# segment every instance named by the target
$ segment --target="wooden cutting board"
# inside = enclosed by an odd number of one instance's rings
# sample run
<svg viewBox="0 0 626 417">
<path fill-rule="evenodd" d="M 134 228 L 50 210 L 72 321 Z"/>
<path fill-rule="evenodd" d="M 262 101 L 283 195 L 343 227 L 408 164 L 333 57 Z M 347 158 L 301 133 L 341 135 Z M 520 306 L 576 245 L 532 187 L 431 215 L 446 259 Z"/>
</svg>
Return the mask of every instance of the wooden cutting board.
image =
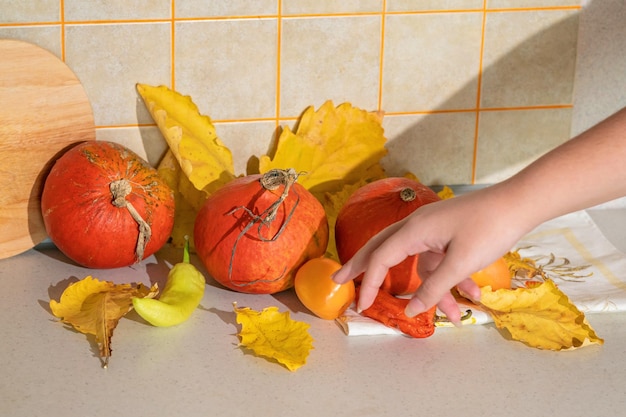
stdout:
<svg viewBox="0 0 626 417">
<path fill-rule="evenodd" d="M 76 143 L 95 139 L 95 126 L 91 106 L 81 83 L 67 65 L 51 53 L 35 45 L 20 41 L 0 39 L 0 259 L 15 255 L 32 248 L 47 238 L 40 210 L 40 198 L 43 182 L 53 163 L 63 152 Z"/>
</svg>

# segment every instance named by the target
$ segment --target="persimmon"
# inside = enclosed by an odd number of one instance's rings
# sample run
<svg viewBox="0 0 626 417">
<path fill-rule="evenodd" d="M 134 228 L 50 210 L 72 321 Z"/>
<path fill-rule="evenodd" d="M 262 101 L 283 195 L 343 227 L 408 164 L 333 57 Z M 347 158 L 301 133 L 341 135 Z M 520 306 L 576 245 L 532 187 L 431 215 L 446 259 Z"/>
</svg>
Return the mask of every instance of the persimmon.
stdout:
<svg viewBox="0 0 626 417">
<path fill-rule="evenodd" d="M 492 290 L 496 290 L 505 288 L 507 289 L 511 288 L 511 274 L 509 270 L 507 262 L 504 258 L 500 258 L 481 270 L 476 272 L 471 275 L 472 280 L 480 287 L 491 286 Z"/>
<path fill-rule="evenodd" d="M 297 270 L 294 281 L 294 287 L 297 295 L 302 304 L 319 317 L 323 319 L 332 320 L 338 317 L 345 312 L 355 299 L 355 286 L 352 280 L 344 284 L 337 284 L 331 278 L 333 273 L 340 269 L 341 264 L 329 258 L 323 257 L 317 257 L 309 260 L 305 263 Z"/>
</svg>

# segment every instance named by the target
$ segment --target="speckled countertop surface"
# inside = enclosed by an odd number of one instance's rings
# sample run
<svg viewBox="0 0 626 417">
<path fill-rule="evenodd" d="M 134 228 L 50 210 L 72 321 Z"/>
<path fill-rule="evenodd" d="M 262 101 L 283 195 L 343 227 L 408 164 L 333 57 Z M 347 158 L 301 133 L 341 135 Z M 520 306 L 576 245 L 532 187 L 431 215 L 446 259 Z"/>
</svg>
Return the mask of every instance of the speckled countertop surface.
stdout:
<svg viewBox="0 0 626 417">
<path fill-rule="evenodd" d="M 185 324 L 169 329 L 150 327 L 133 312 L 120 321 L 113 338 L 113 354 L 108 369 L 102 369 L 88 337 L 56 323 L 47 306 L 51 297 L 57 299 L 68 281 L 90 275 L 117 282 L 144 281 L 163 275 L 180 254 L 166 249 L 136 267 L 110 271 L 89 270 L 73 265 L 54 248 L 44 245 L 12 258 L 0 260 L 0 370 L 0 415 L 13 417 L 49 415 L 80 416 L 387 416 L 415 415 L 434 416 L 617 416 L 626 413 L 626 314 L 594 314 L 587 317 L 606 344 L 568 352 L 539 351 L 505 339 L 492 325 L 441 328 L 430 338 L 419 340 L 398 336 L 346 337 L 334 322 L 319 320 L 302 309 L 293 292 L 261 296 L 238 294 L 209 284 L 200 308 Z M 258 309 L 272 305 L 292 310 L 292 318 L 310 323 L 314 344 L 306 365 L 295 372 L 239 349 L 232 302 Z M 605 210 L 592 215 L 616 246 L 626 250 L 626 210 Z"/>
</svg>

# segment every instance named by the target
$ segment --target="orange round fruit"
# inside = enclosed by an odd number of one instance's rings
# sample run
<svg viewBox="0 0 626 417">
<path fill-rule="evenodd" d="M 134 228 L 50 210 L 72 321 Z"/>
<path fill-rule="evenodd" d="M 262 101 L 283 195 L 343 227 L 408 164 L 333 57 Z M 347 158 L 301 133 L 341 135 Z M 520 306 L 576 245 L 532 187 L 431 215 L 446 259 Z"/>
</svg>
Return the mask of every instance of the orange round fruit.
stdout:
<svg viewBox="0 0 626 417">
<path fill-rule="evenodd" d="M 505 288 L 507 289 L 511 288 L 511 275 L 506 261 L 504 258 L 500 258 L 493 263 L 479 271 L 471 275 L 472 280 L 480 287 L 491 286 L 492 290 L 496 291 L 496 290 Z"/>
<path fill-rule="evenodd" d="M 412 179 L 401 177 L 388 177 L 371 182 L 357 189 L 346 201 L 337 215 L 335 227 L 335 239 L 339 260 L 343 263 L 347 262 L 375 235 L 390 225 L 408 216 L 420 207 L 440 200 L 439 196 L 431 189 L 425 185 Z M 414 293 L 422 282 L 417 272 L 418 254 L 408 257 L 398 264 L 389 269 L 381 288 L 393 295 L 404 295 Z M 355 279 L 357 284 L 361 281 L 363 274 Z"/>
<path fill-rule="evenodd" d="M 139 156 L 124 146 L 117 143 L 105 141 L 88 141 L 76 145 L 64 153 L 54 164 L 45 181 L 41 197 L 41 209 L 47 234 L 60 251 L 77 263 L 85 267 L 99 269 L 109 269 L 130 266 L 153 254 L 163 247 L 169 238 L 174 224 L 175 204 L 174 193 L 154 168 Z"/>
<path fill-rule="evenodd" d="M 344 284 L 337 284 L 332 279 L 332 274 L 341 268 L 341 264 L 329 258 L 323 257 L 317 257 L 309 260 L 305 263 L 297 270 L 294 281 L 294 286 L 297 296 L 304 306 L 306 307 L 317 316 L 323 319 L 332 320 L 340 316 L 351 305 L 355 298 L 355 286 L 352 280 Z"/>
<path fill-rule="evenodd" d="M 263 174 L 250 175 L 234 179 L 207 198 L 196 217 L 194 228 L 195 249 L 208 274 L 223 286 L 235 291 L 254 294 L 273 294 L 292 287 L 296 270 L 309 259 L 319 257 L 325 253 L 328 242 L 328 224 L 324 208 L 314 195 L 297 182 L 287 183 L 293 179 L 289 170 L 271 170 Z"/>
</svg>

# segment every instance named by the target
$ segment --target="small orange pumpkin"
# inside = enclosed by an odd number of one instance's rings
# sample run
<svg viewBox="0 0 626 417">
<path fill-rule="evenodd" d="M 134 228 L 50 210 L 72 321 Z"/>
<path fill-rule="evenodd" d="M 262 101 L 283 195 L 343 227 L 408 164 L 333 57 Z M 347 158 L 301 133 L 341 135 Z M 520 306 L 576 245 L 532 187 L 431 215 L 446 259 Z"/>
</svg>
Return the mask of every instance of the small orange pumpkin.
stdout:
<svg viewBox="0 0 626 417">
<path fill-rule="evenodd" d="M 338 255 L 342 263 L 347 262 L 369 239 L 388 226 L 404 218 L 423 205 L 441 200 L 437 194 L 428 187 L 416 181 L 402 177 L 391 177 L 374 181 L 356 190 L 347 200 L 338 215 L 335 227 L 335 236 Z M 421 283 L 417 270 L 418 254 L 407 258 L 402 262 L 390 269 L 381 288 L 394 295 L 401 295 L 413 293 Z M 362 279 L 362 275 L 356 278 L 357 284 Z"/>
<path fill-rule="evenodd" d="M 161 248 L 167 241 L 172 231 L 174 219 L 174 196 L 172 191 L 151 166 L 136 154 L 120 144 L 102 141 L 91 141 L 76 145 L 63 154 L 55 163 L 45 181 L 41 199 L 41 209 L 46 230 L 50 238 L 60 251 L 79 264 L 91 268 L 112 268 L 128 266 L 149 256 Z"/>
<path fill-rule="evenodd" d="M 194 229 L 195 248 L 208 273 L 218 282 L 226 287 L 239 292 L 261 294 L 275 293 L 292 287 L 296 271 L 305 261 L 324 255 L 328 242 L 328 225 L 324 209 L 319 201 L 307 190 L 296 182 L 297 176 L 294 169 L 286 170 L 272 170 L 262 175 L 250 175 L 233 180 L 208 197 L 196 218 Z"/>
</svg>

